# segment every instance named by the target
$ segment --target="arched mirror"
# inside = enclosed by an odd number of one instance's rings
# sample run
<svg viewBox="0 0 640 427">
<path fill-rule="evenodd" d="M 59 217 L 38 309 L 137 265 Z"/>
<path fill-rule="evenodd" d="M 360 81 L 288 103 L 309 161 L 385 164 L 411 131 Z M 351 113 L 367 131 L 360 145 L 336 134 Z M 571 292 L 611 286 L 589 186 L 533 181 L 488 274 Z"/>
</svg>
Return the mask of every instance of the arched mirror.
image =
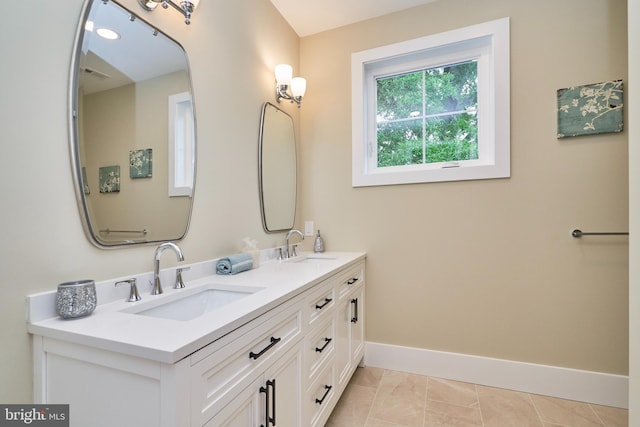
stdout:
<svg viewBox="0 0 640 427">
<path fill-rule="evenodd" d="M 190 220 L 195 180 L 195 117 L 190 73 L 186 53 L 178 43 L 112 0 L 87 0 L 79 27 L 72 68 L 70 101 L 71 149 L 76 190 L 86 234 L 95 245 L 103 248 L 181 239 L 186 233 Z"/>
<path fill-rule="evenodd" d="M 295 221 L 296 195 L 296 147 L 293 120 L 288 114 L 269 102 L 265 102 L 262 109 L 260 127 L 259 162 L 259 178 L 261 209 L 263 226 L 266 232 L 274 232 L 292 229 Z"/>
</svg>

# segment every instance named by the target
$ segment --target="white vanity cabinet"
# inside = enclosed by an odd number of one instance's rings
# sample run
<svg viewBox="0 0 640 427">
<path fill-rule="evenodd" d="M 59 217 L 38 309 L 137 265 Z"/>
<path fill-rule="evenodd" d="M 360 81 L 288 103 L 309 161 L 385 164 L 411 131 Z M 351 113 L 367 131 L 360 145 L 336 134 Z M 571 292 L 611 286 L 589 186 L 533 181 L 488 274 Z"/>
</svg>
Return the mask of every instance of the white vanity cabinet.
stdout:
<svg viewBox="0 0 640 427">
<path fill-rule="evenodd" d="M 364 353 L 364 255 L 333 270 L 326 269 L 318 279 L 306 279 L 299 291 L 270 305 L 258 315 L 242 323 L 173 363 L 159 361 L 141 351 L 137 354 L 130 354 L 114 340 L 113 347 L 95 346 L 90 338 L 81 342 L 65 339 L 65 329 L 82 323 L 45 321 L 32 328 L 34 347 L 34 403 L 70 403 L 70 426 L 75 427 L 93 426 L 152 427 L 323 427 Z M 273 266 L 274 271 L 295 272 L 307 267 Z M 129 318 L 119 314 L 112 319 L 121 319 L 124 328 Z M 92 321 L 99 320 L 95 313 Z"/>
</svg>

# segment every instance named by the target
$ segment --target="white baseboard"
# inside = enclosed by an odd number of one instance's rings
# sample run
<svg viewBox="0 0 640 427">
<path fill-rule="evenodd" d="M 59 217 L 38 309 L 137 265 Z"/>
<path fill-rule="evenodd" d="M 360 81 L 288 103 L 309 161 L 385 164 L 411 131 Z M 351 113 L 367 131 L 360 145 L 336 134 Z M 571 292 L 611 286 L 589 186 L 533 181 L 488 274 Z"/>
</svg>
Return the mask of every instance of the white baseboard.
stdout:
<svg viewBox="0 0 640 427">
<path fill-rule="evenodd" d="M 367 342 L 364 363 L 369 366 L 418 374 L 544 395 L 614 407 L 628 408 L 628 377 L 626 376 L 505 360 L 469 355 Z"/>
</svg>

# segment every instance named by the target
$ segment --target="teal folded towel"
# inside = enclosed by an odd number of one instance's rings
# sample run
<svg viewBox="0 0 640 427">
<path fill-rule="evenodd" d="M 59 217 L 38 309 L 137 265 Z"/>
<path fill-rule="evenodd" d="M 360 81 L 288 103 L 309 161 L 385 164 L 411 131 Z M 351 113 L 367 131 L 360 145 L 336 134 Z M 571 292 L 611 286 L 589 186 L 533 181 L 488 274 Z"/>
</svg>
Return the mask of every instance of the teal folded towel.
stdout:
<svg viewBox="0 0 640 427">
<path fill-rule="evenodd" d="M 253 268 L 253 259 L 250 253 L 242 253 L 240 254 L 232 255 L 227 257 L 221 258 L 217 261 L 216 266 L 216 274 L 225 275 L 236 274 Z"/>
</svg>

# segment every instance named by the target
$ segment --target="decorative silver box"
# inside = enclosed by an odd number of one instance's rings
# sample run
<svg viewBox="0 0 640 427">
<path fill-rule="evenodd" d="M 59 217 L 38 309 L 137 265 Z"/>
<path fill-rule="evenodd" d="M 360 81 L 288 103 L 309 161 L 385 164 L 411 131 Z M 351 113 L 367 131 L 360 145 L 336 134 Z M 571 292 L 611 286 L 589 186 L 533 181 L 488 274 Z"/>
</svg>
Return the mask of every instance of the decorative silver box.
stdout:
<svg viewBox="0 0 640 427">
<path fill-rule="evenodd" d="M 78 281 L 68 282 L 58 285 L 56 300 L 56 313 L 61 317 L 65 319 L 74 318 L 78 318 L 90 315 L 94 310 L 97 304 L 96 291 L 94 280 L 80 280 Z"/>
</svg>

